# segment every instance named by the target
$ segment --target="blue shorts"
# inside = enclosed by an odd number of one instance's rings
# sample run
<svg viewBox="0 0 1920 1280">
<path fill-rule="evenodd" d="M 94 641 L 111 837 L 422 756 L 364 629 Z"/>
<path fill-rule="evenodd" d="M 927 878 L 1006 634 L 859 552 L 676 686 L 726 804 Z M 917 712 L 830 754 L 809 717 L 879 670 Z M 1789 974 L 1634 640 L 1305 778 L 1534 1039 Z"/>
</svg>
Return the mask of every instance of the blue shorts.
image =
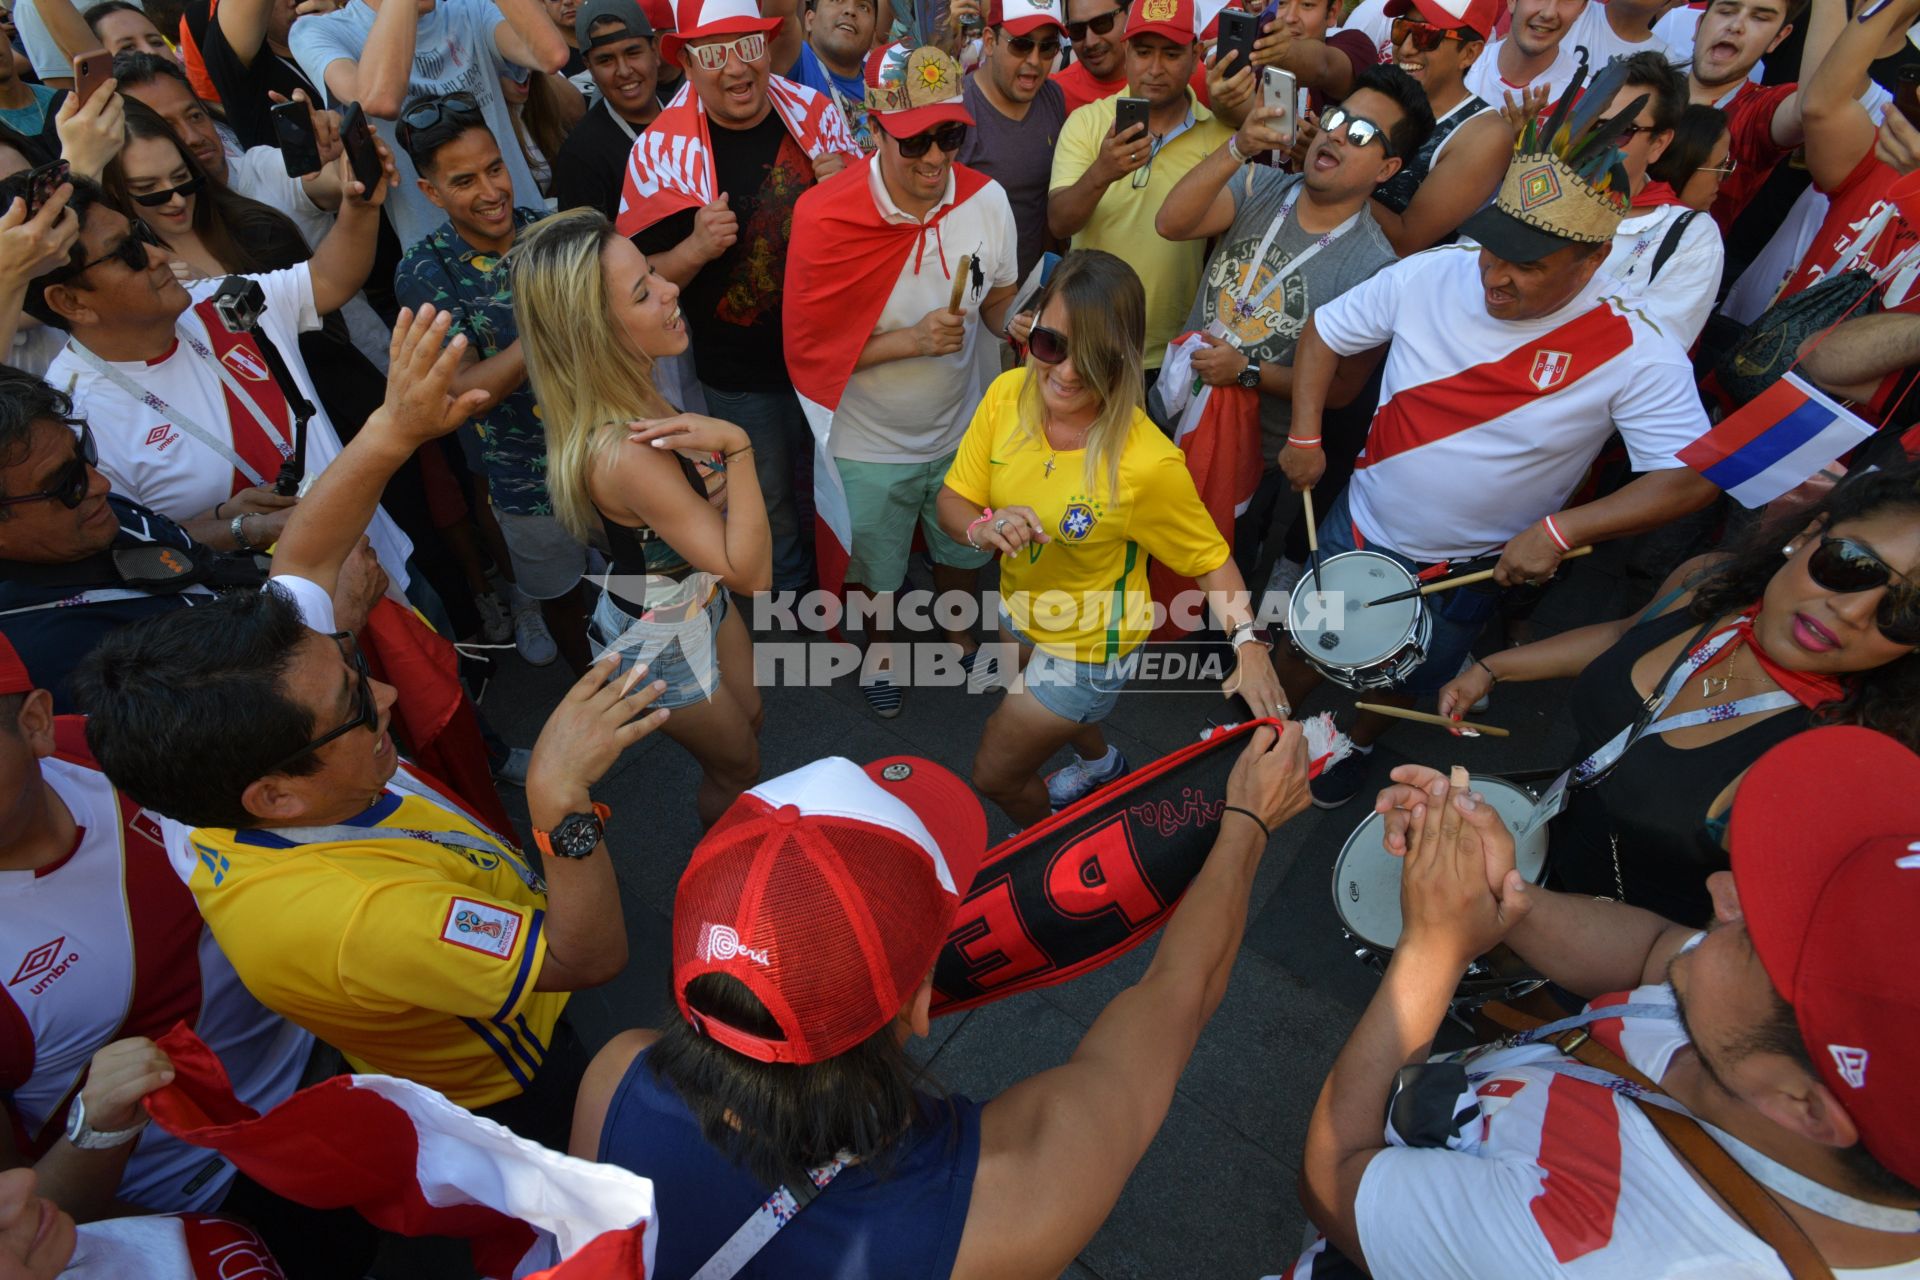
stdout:
<svg viewBox="0 0 1920 1280">
<path fill-rule="evenodd" d="M 595 662 L 610 650 L 619 650 L 622 675 L 640 661 L 649 664 L 648 680 L 665 680 L 667 688 L 652 706 L 673 709 L 707 700 L 719 686 L 720 672 L 717 648 L 718 631 L 729 610 L 729 592 L 716 584 L 706 605 L 690 616 L 676 621 L 639 620 L 631 616 L 609 591 L 602 591 L 588 630 Z"/>
<path fill-rule="evenodd" d="M 1401 691 L 1417 695 L 1436 693 L 1453 679 L 1469 659 L 1473 644 L 1498 610 L 1500 589 L 1489 582 L 1426 597 L 1425 603 L 1431 620 L 1431 634 L 1424 661 L 1398 687 Z M 1318 536 L 1322 558 L 1358 549 L 1347 497 L 1344 491 L 1319 525 Z M 1381 544 L 1369 544 L 1363 549 L 1389 557 L 1416 574 L 1423 565 Z"/>
<path fill-rule="evenodd" d="M 1139 649 L 1102 663 L 1086 663 L 1049 653 L 1015 628 L 1004 607 L 999 614 L 1000 627 L 1033 650 L 1021 677 L 1025 689 L 1048 711 L 1073 723 L 1089 724 L 1103 721 L 1112 712 L 1120 694 L 1138 667 Z"/>
</svg>

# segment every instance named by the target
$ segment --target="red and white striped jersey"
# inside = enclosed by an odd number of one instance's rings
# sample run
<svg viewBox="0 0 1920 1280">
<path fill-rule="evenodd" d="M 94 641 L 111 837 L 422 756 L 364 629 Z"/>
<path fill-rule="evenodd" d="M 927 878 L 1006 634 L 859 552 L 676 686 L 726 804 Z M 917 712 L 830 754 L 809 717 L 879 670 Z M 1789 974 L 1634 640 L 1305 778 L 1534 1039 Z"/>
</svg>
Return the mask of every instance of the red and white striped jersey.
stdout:
<svg viewBox="0 0 1920 1280">
<path fill-rule="evenodd" d="M 1487 315 L 1475 247 L 1446 245 L 1405 259 L 1316 309 L 1313 327 L 1335 352 L 1348 356 L 1393 341 L 1385 360 L 1381 400 L 1347 493 L 1353 519 L 1363 538 L 1423 563 L 1465 559 L 1497 552 L 1514 535 L 1566 504 L 1609 434 L 1618 429 L 1637 472 L 1679 467 L 1676 453 L 1709 429 L 1685 352 L 1613 293 L 1618 284 L 1600 272 L 1567 305 L 1539 319 L 1509 323 Z"/>
<path fill-rule="evenodd" d="M 158 821 L 116 790 L 85 754 L 79 717 L 58 720 L 59 755 L 40 761 L 41 774 L 70 810 L 79 829 L 70 855 L 36 871 L 0 871 L 0 1095 L 19 1150 L 33 1160 L 61 1137 L 69 1108 L 95 1052 L 115 1040 L 137 1035 L 156 1038 L 183 1020 L 220 1056 L 242 1101 L 265 1110 L 295 1090 L 311 1049 L 311 1036 L 262 1007 L 242 985 L 200 918 L 192 896 L 170 865 Z M 206 1150 L 185 1144 L 151 1124 L 138 1139 L 116 1198 L 160 1211 L 203 1210 L 220 1202 L 233 1176 L 232 1166 Z"/>
</svg>

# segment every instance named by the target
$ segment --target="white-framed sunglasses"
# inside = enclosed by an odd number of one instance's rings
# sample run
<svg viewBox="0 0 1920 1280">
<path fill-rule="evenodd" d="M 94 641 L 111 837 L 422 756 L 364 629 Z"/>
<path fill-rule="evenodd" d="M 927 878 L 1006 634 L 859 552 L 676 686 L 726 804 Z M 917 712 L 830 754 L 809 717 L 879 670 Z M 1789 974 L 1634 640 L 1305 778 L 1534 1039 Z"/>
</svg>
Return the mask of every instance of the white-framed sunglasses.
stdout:
<svg viewBox="0 0 1920 1280">
<path fill-rule="evenodd" d="M 687 46 L 686 50 L 701 67 L 710 71 L 719 71 L 725 67 L 729 53 L 745 64 L 764 58 L 767 51 L 766 35 L 755 31 L 730 41 L 718 41 Z"/>
</svg>

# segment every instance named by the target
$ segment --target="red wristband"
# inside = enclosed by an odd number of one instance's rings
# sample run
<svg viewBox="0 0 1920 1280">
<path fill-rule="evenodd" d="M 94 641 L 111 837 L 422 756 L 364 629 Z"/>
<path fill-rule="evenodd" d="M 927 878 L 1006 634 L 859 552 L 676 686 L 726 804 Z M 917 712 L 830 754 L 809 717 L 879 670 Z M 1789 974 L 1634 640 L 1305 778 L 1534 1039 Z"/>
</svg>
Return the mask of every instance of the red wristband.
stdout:
<svg viewBox="0 0 1920 1280">
<path fill-rule="evenodd" d="M 1563 554 L 1572 550 L 1572 544 L 1561 534 L 1551 514 L 1542 518 L 1543 525 L 1549 537 Z"/>
<path fill-rule="evenodd" d="M 1304 449 L 1319 448 L 1322 443 L 1322 437 L 1318 436 L 1302 438 L 1288 436 L 1286 443 L 1290 447 Z"/>
</svg>

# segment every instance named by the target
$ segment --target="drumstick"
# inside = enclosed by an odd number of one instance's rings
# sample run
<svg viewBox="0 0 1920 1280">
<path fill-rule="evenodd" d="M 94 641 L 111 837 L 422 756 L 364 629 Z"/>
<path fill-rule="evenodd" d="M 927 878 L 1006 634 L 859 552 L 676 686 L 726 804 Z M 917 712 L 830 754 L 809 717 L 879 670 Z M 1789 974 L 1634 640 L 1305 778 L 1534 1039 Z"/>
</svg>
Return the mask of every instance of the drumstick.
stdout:
<svg viewBox="0 0 1920 1280">
<path fill-rule="evenodd" d="M 1364 607 L 1402 601 L 1488 580 L 1493 577 L 1497 569 L 1489 569 L 1444 579 L 1369 601 Z M 1562 556 L 1562 562 L 1592 553 L 1593 548 L 1590 544 L 1572 549 Z"/>
<path fill-rule="evenodd" d="M 1389 705 L 1357 701 L 1354 705 L 1359 709 L 1397 718 L 1442 726 L 1478 734 L 1496 737 L 1511 736 L 1508 729 L 1490 725 L 1451 719 L 1437 715 Z"/>
<path fill-rule="evenodd" d="M 1311 489 L 1301 490 L 1309 549 L 1309 559 L 1316 593 L 1324 594 L 1320 575 L 1319 556 L 1316 522 Z"/>
<path fill-rule="evenodd" d="M 950 298 L 948 310 L 955 315 L 961 314 L 961 304 L 967 285 L 972 265 L 972 255 L 962 255 L 958 263 L 950 293 Z"/>
</svg>

